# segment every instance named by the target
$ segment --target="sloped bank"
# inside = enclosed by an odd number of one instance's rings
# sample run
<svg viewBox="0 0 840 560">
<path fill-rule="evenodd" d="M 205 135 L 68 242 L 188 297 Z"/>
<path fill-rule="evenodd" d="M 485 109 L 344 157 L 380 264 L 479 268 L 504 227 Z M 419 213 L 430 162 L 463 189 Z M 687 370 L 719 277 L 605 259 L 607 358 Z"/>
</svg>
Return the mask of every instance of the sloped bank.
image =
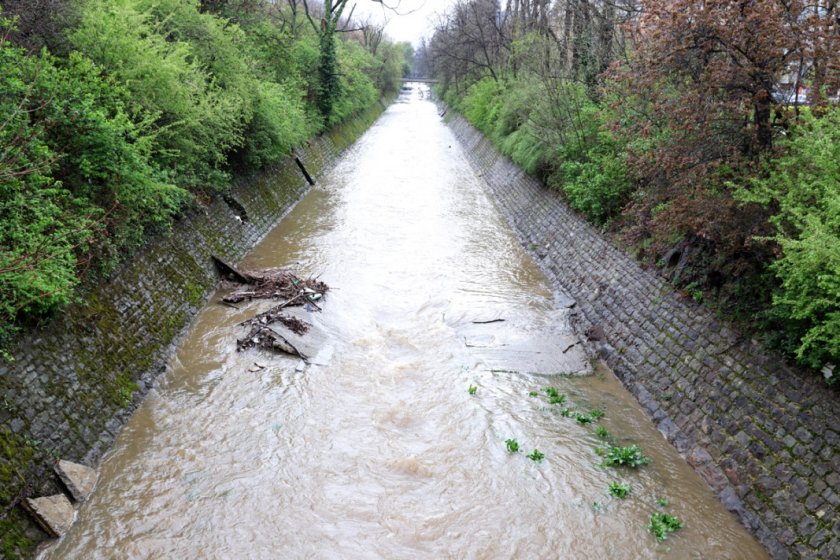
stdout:
<svg viewBox="0 0 840 560">
<path fill-rule="evenodd" d="M 328 132 L 298 151 L 303 167 L 290 157 L 260 175 L 237 181 L 229 196 L 215 200 L 200 212 L 191 213 L 177 223 L 171 236 L 153 240 L 108 280 L 45 327 L 21 337 L 26 341 L 13 350 L 14 364 L 0 363 L 0 515 L 0 532 L 5 558 L 16 558 L 30 553 L 36 543 L 46 537 L 17 505 L 22 496 L 51 494 L 61 491 L 51 466 L 60 458 L 93 465 L 113 441 L 120 429 L 164 367 L 179 337 L 212 292 L 217 277 L 210 255 L 218 255 L 233 263 L 241 259 L 309 189 L 303 168 L 317 180 L 337 159 L 381 114 L 385 106 L 379 103 L 355 119 Z"/>
<path fill-rule="evenodd" d="M 474 168 L 484 178 L 497 203 L 526 246 L 531 248 L 556 286 L 575 299 L 582 331 L 598 327 L 600 353 L 651 416 L 658 428 L 741 521 L 777 559 L 800 558 L 819 559 L 840 557 L 840 401 L 816 377 L 787 368 L 748 339 L 740 338 L 706 310 L 681 299 L 663 279 L 641 268 L 566 206 L 559 195 L 539 183 L 498 152 L 490 141 L 459 115 L 449 113 L 448 122 Z"/>
</svg>

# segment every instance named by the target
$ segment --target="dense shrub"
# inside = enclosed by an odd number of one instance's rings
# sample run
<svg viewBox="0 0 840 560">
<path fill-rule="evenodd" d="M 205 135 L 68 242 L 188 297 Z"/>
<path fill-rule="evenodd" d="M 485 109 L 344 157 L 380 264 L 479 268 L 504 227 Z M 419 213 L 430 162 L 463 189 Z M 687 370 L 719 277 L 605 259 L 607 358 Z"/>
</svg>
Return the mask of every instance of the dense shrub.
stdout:
<svg viewBox="0 0 840 560">
<path fill-rule="evenodd" d="M 243 117 L 245 99 L 228 93 L 201 63 L 198 49 L 191 43 L 169 35 L 152 13 L 145 9 L 142 0 L 89 0 L 83 7 L 80 26 L 70 36 L 73 45 L 103 67 L 128 88 L 133 101 L 153 116 L 155 133 L 153 147 L 156 158 L 178 184 L 194 189 L 224 188 L 227 178 L 224 167 L 228 150 L 240 144 L 245 124 Z"/>
<path fill-rule="evenodd" d="M 335 124 L 341 122 L 354 113 L 367 107 L 376 101 L 380 94 L 375 88 L 372 76 L 375 71 L 374 60 L 362 46 L 352 41 L 342 42 L 337 43 L 337 49 L 339 64 L 339 79 L 341 95 L 333 105 L 328 124 Z"/>
<path fill-rule="evenodd" d="M 572 83 L 549 84 L 553 88 L 549 92 L 547 85 L 521 74 L 518 78 L 509 77 L 501 82 L 486 77 L 470 86 L 465 96 L 453 98 L 455 105 L 471 123 L 488 135 L 499 147 L 501 151 L 524 169 L 564 193 L 571 206 L 587 215 L 593 221 L 600 224 L 617 215 L 625 204 L 632 190 L 627 174 L 622 146 L 607 128 L 609 111 L 589 99 L 584 86 Z"/>
<path fill-rule="evenodd" d="M 246 132 L 243 149 L 243 155 L 246 166 L 252 168 L 260 168 L 290 153 L 293 146 L 302 144 L 312 133 L 314 128 L 307 119 L 305 108 L 298 91 L 293 87 L 266 81 L 256 81 L 254 85 L 256 96 L 253 117 Z"/>
<path fill-rule="evenodd" d="M 7 325 L 20 316 L 38 317 L 67 302 L 78 280 L 79 267 L 96 260 L 98 270 L 109 268 L 123 248 L 141 243 L 149 231 L 164 231 L 184 200 L 187 192 L 166 182 L 164 174 L 150 161 L 149 141 L 131 115 L 125 89 L 105 76 L 88 60 L 77 54 L 62 62 L 45 53 L 32 58 L 6 41 L 0 46 L 0 122 L 6 123 L 0 129 L 0 268 L 0 323 Z"/>
<path fill-rule="evenodd" d="M 806 115 L 787 141 L 783 155 L 769 162 L 766 174 L 751 181 L 749 187 L 740 193 L 740 199 L 759 202 L 778 210 L 770 220 L 776 231 L 774 239 L 782 249 L 781 257 L 770 266 L 782 284 L 773 297 L 774 314 L 792 319 L 799 328 L 796 355 L 801 362 L 818 368 L 829 362 L 840 363 L 840 186 L 840 108 L 835 108 L 819 119 Z"/>
</svg>

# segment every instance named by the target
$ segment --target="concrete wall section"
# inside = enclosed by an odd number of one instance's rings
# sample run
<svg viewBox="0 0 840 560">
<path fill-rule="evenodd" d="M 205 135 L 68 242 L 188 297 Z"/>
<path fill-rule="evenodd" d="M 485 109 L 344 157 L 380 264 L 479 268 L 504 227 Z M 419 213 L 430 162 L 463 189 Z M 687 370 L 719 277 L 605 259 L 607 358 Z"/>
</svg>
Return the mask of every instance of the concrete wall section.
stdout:
<svg viewBox="0 0 840 560">
<path fill-rule="evenodd" d="M 210 255 L 218 255 L 235 264 L 261 239 L 310 188 L 293 159 L 288 158 L 261 175 L 238 181 L 227 200 L 219 199 L 179 220 L 170 236 L 154 240 L 130 259 L 113 277 L 84 296 L 84 300 L 42 328 L 24 333 L 18 346 L 12 352 L 14 363 L 0 362 L 0 534 L 3 553 L 8 559 L 31 553 L 32 545 L 43 537 L 16 504 L 22 496 L 54 493 L 59 487 L 51 466 L 60 458 L 93 465 L 110 444 L 165 364 L 178 338 L 212 292 L 217 277 Z M 340 153 L 366 130 L 384 109 L 378 105 L 359 118 L 332 131 L 299 150 L 300 157 L 315 180 L 334 164 Z"/>
<path fill-rule="evenodd" d="M 565 205 L 559 195 L 540 184 L 498 153 L 491 142 L 459 116 L 453 115 L 449 122 L 476 171 L 482 175 L 500 207 L 527 247 L 532 247 L 552 281 L 576 300 L 581 331 L 600 325 L 607 337 L 600 350 L 627 388 L 636 396 L 663 434 L 719 496 L 726 508 L 735 513 L 776 558 L 840 559 L 840 406 L 836 394 L 814 376 L 787 368 L 776 358 L 764 354 L 761 348 L 727 328 L 708 311 L 680 297 L 662 278 L 641 268 Z"/>
</svg>

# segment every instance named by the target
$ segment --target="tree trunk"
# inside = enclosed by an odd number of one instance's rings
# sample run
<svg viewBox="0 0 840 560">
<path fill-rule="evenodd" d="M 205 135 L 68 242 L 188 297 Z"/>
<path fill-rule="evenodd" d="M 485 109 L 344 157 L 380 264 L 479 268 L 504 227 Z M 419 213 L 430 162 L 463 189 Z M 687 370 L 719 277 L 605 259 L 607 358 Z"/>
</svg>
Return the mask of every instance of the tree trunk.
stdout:
<svg viewBox="0 0 840 560">
<path fill-rule="evenodd" d="M 767 89 L 762 89 L 754 96 L 754 116 L 756 129 L 757 151 L 762 152 L 769 151 L 772 147 L 771 108 L 771 98 Z"/>
</svg>

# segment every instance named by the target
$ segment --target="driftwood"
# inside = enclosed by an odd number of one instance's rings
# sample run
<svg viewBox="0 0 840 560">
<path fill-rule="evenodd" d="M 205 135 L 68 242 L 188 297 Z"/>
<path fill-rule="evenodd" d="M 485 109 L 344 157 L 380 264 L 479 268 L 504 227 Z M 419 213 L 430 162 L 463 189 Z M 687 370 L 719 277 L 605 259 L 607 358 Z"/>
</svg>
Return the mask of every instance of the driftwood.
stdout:
<svg viewBox="0 0 840 560">
<path fill-rule="evenodd" d="M 233 281 L 243 284 L 248 284 L 252 283 L 253 279 L 250 275 L 240 272 L 235 268 L 216 256 L 212 256 L 213 261 L 217 269 L 224 280 Z"/>
<path fill-rule="evenodd" d="M 263 313 L 259 314 L 251 319 L 241 322 L 240 325 L 246 325 L 254 327 L 260 327 L 269 325 L 278 322 L 282 324 L 296 334 L 301 335 L 306 333 L 309 329 L 310 325 L 299 318 L 282 313 L 281 311 L 285 306 L 285 304 L 280 304 Z"/>
<path fill-rule="evenodd" d="M 474 324 L 490 324 L 499 322 L 503 322 L 506 320 L 502 318 L 496 318 L 497 319 L 471 321 Z"/>
</svg>

